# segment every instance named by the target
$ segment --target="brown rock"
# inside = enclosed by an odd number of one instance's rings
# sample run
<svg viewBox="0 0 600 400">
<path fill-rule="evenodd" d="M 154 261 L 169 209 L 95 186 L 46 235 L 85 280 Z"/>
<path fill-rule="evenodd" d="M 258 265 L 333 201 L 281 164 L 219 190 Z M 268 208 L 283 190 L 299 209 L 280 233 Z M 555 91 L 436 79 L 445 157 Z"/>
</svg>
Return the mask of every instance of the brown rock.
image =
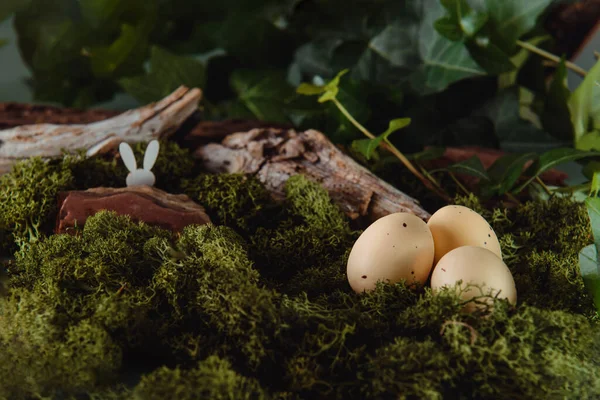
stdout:
<svg viewBox="0 0 600 400">
<path fill-rule="evenodd" d="M 83 226 L 87 218 L 102 210 L 111 210 L 120 215 L 128 215 L 135 221 L 142 221 L 148 224 L 176 232 L 182 231 L 185 226 L 194 224 L 203 225 L 211 222 L 203 207 L 193 201 L 185 194 L 173 195 L 151 186 L 135 186 L 122 188 L 95 188 L 82 191 L 74 191 L 64 192 L 59 195 L 59 212 L 55 229 L 55 233 L 69 233 L 76 226 Z"/>
</svg>

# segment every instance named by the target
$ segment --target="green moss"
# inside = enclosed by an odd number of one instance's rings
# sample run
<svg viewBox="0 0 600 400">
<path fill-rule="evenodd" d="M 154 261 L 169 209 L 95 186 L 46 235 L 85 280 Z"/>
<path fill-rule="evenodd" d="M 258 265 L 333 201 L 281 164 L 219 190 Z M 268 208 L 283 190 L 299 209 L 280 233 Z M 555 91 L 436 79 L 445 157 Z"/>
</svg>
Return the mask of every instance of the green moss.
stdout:
<svg viewBox="0 0 600 400">
<path fill-rule="evenodd" d="M 339 281 L 340 274 L 346 267 L 340 262 L 359 235 L 359 233 L 351 230 L 347 220 L 337 205 L 333 204 L 325 189 L 301 175 L 296 175 L 287 180 L 285 188 L 286 200 L 285 206 L 288 211 L 288 218 L 281 221 L 276 228 L 259 227 L 250 239 L 251 245 L 251 255 L 258 265 L 262 275 L 268 279 L 285 282 L 291 279 L 290 287 L 311 291 L 310 282 L 320 277 L 327 277 L 327 282 Z M 306 269 L 311 269 L 307 274 L 303 273 Z"/>
<path fill-rule="evenodd" d="M 193 199 L 206 207 L 214 223 L 225 225 L 244 231 L 251 229 L 257 226 L 264 225 L 273 214 L 264 215 L 270 211 L 276 211 L 269 194 L 262 184 L 255 178 L 240 174 L 202 174 L 193 179 L 184 179 L 182 185 L 184 192 Z"/>
<path fill-rule="evenodd" d="M 270 398 L 255 379 L 243 376 L 234 370 L 230 362 L 214 355 L 198 363 L 195 367 L 190 369 L 170 368 L 162 367 L 148 375 L 142 377 L 141 381 L 133 390 L 131 394 L 131 400 L 173 399 L 190 400 L 196 399 L 235 400 L 258 400 Z"/>
<path fill-rule="evenodd" d="M 2 224 L 1 234 L 25 238 L 14 262 L 8 264 L 7 296 L 0 298 L 0 383 L 0 398 L 112 398 L 116 399 L 189 398 L 359 399 L 378 398 L 579 399 L 600 398 L 600 330 L 578 273 L 577 252 L 592 240 L 584 207 L 563 199 L 527 203 L 515 209 L 486 209 L 473 196 L 455 199 L 485 215 L 498 234 L 506 261 L 518 285 L 519 304 L 515 307 L 497 299 L 493 313 L 486 318 L 461 313 L 462 302 L 451 289 L 434 296 L 428 288 L 407 288 L 403 283 L 378 285 L 374 291 L 360 295 L 351 291 L 345 274 L 348 254 L 358 234 L 324 189 L 300 175 L 286 183 L 286 201 L 277 205 L 257 180 L 240 175 L 197 175 L 192 161 L 177 148 L 164 147 L 166 159 L 155 167 L 169 189 L 183 190 L 206 207 L 218 225 L 190 226 L 177 235 L 103 211 L 90 218 L 78 235 L 44 235 L 43 223 L 51 224 L 53 209 L 49 202 L 64 187 L 82 188 L 113 183 L 121 185 L 126 172 L 118 162 L 103 158 L 88 159 L 66 158 L 62 162 L 19 164 L 23 175 L 9 174 L 6 180 L 20 197 L 19 211 L 10 215 L 21 224 Z M 140 378 L 126 375 L 136 365 L 143 365 Z M 27 199 L 46 199 L 29 208 Z M 84 166 L 94 173 L 87 177 L 80 171 Z M 46 188 L 33 183 L 45 178 Z M 134 149 L 141 156 L 144 144 Z"/>
<path fill-rule="evenodd" d="M 70 190 L 83 190 L 94 187 L 124 187 L 128 171 L 118 158 L 96 157 L 88 158 L 81 152 L 46 162 L 39 158 L 33 158 L 16 163 L 11 172 L 0 177 L 0 254 L 13 252 L 19 248 L 52 232 L 57 209 L 57 196 L 59 192 Z M 188 150 L 180 148 L 176 143 L 166 141 L 161 143 L 161 149 L 153 170 L 157 180 L 156 187 L 175 193 L 181 192 L 181 178 L 192 175 L 196 167 L 193 158 Z M 139 166 L 142 165 L 146 143 L 138 143 L 132 146 Z"/>
<path fill-rule="evenodd" d="M 30 292 L 13 289 L 10 298 L 0 298 L 0 375 L 2 383 L 0 387 L 0 398 L 17 399 L 36 394 L 47 396 L 58 391 L 71 392 L 80 392 L 108 382 L 114 379 L 122 361 L 121 349 L 102 326 L 88 319 L 79 320 L 67 318 L 55 307 L 48 303 L 46 294 L 41 291 Z"/>
<path fill-rule="evenodd" d="M 73 178 L 69 169 L 59 163 L 53 162 L 46 162 L 38 158 L 34 158 L 16 163 L 10 173 L 0 176 L 0 237 L 4 240 L 0 244 L 0 253 L 9 253 L 16 249 L 15 243 L 24 244 L 38 239 L 51 228 L 57 205 L 57 196 L 59 192 L 73 187 Z"/>
</svg>

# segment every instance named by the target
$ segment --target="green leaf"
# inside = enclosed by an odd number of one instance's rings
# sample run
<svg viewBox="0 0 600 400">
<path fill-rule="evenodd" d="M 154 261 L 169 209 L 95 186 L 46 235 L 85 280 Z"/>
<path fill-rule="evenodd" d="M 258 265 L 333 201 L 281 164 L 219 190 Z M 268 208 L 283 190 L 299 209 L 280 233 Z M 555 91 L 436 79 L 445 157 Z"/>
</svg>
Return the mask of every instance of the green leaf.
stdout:
<svg viewBox="0 0 600 400">
<path fill-rule="evenodd" d="M 489 177 L 491 182 L 481 188 L 484 195 L 502 195 L 509 192 L 522 174 L 525 166 L 528 162 L 537 158 L 536 153 L 527 153 L 523 154 L 509 154 L 501 157 L 494 162 L 487 171 Z"/>
<path fill-rule="evenodd" d="M 494 124 L 496 135 L 503 149 L 510 152 L 520 153 L 532 151 L 539 152 L 546 151 L 560 145 L 564 146 L 569 144 L 569 142 L 564 143 L 559 142 L 545 131 L 540 129 L 530 121 L 523 119 L 520 115 L 520 108 L 523 101 L 519 96 L 519 88 L 514 87 L 500 91 L 480 108 L 473 113 L 475 115 L 480 115 L 488 117 Z"/>
<path fill-rule="evenodd" d="M 596 131 L 591 132 L 587 133 L 582 136 L 577 143 L 577 149 L 582 150 L 600 150 L 600 132 Z"/>
<path fill-rule="evenodd" d="M 481 30 L 486 23 L 488 19 L 488 15 L 485 13 L 479 12 L 471 8 L 468 4 L 466 0 L 458 0 L 456 2 L 457 12 L 459 23 L 463 31 L 467 37 L 472 37 Z"/>
<path fill-rule="evenodd" d="M 566 84 L 567 74 L 567 69 L 563 58 L 555 71 L 554 76 L 545 99 L 543 112 L 541 116 L 541 121 L 544 129 L 555 137 L 560 140 L 567 141 L 573 140 L 573 127 L 571 120 L 568 102 L 571 94 Z"/>
<path fill-rule="evenodd" d="M 597 248 L 600 247 L 600 198 L 596 197 L 588 197 L 585 202 L 587 211 L 590 221 L 592 232 L 594 238 L 594 242 Z"/>
<path fill-rule="evenodd" d="M 600 171 L 595 171 L 593 174 L 592 180 L 590 188 L 590 196 L 597 196 L 600 191 Z"/>
<path fill-rule="evenodd" d="M 2 0 L 0 3 L 0 22 L 1 22 L 8 18 L 13 14 L 22 10 L 30 6 L 31 0 Z"/>
<path fill-rule="evenodd" d="M 588 157 L 599 156 L 600 152 L 583 151 L 581 150 L 570 148 L 558 148 L 546 152 L 542 154 L 526 173 L 531 177 L 515 190 L 516 194 L 519 192 L 537 177 L 544 172 L 561 164 L 568 162 L 574 161 Z"/>
<path fill-rule="evenodd" d="M 504 50 L 510 53 L 516 48 L 516 40 L 525 34 L 531 31 L 535 26 L 538 18 L 552 2 L 552 0 L 504 0 L 500 1 L 496 0 L 483 0 L 485 4 L 493 30 L 497 37 L 494 42 Z"/>
<path fill-rule="evenodd" d="M 437 0 L 426 0 L 422 3 L 425 14 L 419 32 L 419 46 L 423 63 L 416 72 L 412 82 L 416 89 L 426 93 L 438 92 L 444 90 L 451 84 L 462 79 L 486 75 L 485 70 L 479 66 L 469 53 L 462 42 L 454 42 L 440 35 L 435 29 L 430 29 L 437 19 L 443 16 L 444 10 Z"/>
<path fill-rule="evenodd" d="M 376 148 L 394 132 L 403 128 L 409 125 L 411 121 L 410 118 L 401 118 L 390 121 L 388 129 L 385 132 L 373 139 L 364 139 L 356 140 L 352 142 L 352 148 L 365 156 L 367 160 L 370 160 Z"/>
<path fill-rule="evenodd" d="M 584 79 L 570 97 L 568 104 L 570 110 L 572 123 L 575 137 L 575 146 L 579 148 L 579 141 L 584 135 L 590 131 L 590 119 L 600 120 L 600 86 L 596 83 L 600 81 L 600 59 L 589 71 Z"/>
<path fill-rule="evenodd" d="M 596 309 L 600 312 L 600 270 L 599 265 L 597 245 L 591 244 L 581 250 L 579 254 L 579 266 L 580 272 L 587 290 L 593 300 Z"/>
<path fill-rule="evenodd" d="M 285 123 L 289 122 L 285 108 L 286 103 L 291 99 L 294 93 L 293 89 L 287 82 L 283 73 L 279 71 L 236 70 L 231 77 L 231 86 L 238 95 L 238 99 L 243 105 L 248 108 L 257 119 L 268 121 Z"/>
<path fill-rule="evenodd" d="M 146 38 L 146 32 L 142 29 L 126 24 L 121 27 L 121 35 L 109 46 L 92 48 L 88 51 L 91 53 L 90 59 L 92 71 L 96 77 L 103 78 L 107 78 L 113 76 L 120 67 L 129 60 L 137 55 L 141 62 L 145 57 L 145 50 L 147 45 Z"/>
<path fill-rule="evenodd" d="M 443 156 L 445 152 L 445 148 L 441 147 L 430 147 L 420 152 L 406 155 L 407 159 L 411 160 L 420 161 L 425 161 L 438 159 Z"/>
<path fill-rule="evenodd" d="M 500 74 L 515 70 L 516 66 L 512 62 L 508 55 L 496 45 L 487 38 L 483 37 L 479 37 L 468 42 L 467 47 L 470 54 L 476 62 L 490 74 Z"/>
<path fill-rule="evenodd" d="M 512 71 L 504 73 L 499 76 L 499 89 L 505 89 L 514 85 L 515 85 L 519 71 L 527 61 L 532 53 L 525 49 L 520 49 L 516 54 L 511 57 L 511 61 L 513 65 L 515 65 L 516 69 Z M 537 46 L 551 38 L 549 35 L 545 35 L 541 36 L 537 36 L 531 39 L 527 40 L 527 43 Z"/>
<path fill-rule="evenodd" d="M 468 175 L 476 177 L 484 181 L 489 181 L 490 179 L 479 157 L 475 155 L 468 159 L 451 165 L 445 168 L 445 169 L 449 171 Z"/>
<path fill-rule="evenodd" d="M 321 94 L 326 90 L 324 86 L 319 86 L 312 84 L 306 83 L 302 83 L 296 88 L 296 93 L 304 95 L 314 95 Z"/>
<path fill-rule="evenodd" d="M 135 77 L 119 79 L 119 82 L 124 89 L 142 103 L 147 103 L 159 100 L 172 92 L 179 86 L 184 85 L 190 87 L 203 87 L 205 83 L 205 69 L 204 64 L 194 59 L 180 55 L 176 55 L 156 46 L 151 49 L 150 66 L 150 71 L 145 75 Z"/>
<path fill-rule="evenodd" d="M 463 39 L 464 35 L 460 28 L 456 23 L 451 17 L 443 17 L 435 21 L 434 26 L 435 30 L 440 34 L 446 38 L 452 41 L 459 41 Z"/>
<path fill-rule="evenodd" d="M 466 0 L 442 0 L 441 3 L 447 10 L 450 16 L 442 18 L 448 20 L 442 24 L 446 24 L 453 23 L 465 36 L 470 37 L 474 36 L 477 32 L 483 28 L 488 18 L 488 14 L 473 9 Z M 463 37 L 462 33 L 458 40 L 459 40 Z M 436 30 L 437 28 L 437 20 L 436 22 Z"/>
<path fill-rule="evenodd" d="M 0 39 L 0 48 L 1 48 L 9 43 L 7 39 Z"/>
</svg>

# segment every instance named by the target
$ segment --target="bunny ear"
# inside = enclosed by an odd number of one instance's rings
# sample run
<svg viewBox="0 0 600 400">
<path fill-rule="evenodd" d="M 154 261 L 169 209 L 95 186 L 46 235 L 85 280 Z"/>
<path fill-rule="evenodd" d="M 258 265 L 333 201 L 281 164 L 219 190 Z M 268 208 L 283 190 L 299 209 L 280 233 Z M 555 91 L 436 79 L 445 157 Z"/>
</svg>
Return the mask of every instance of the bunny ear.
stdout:
<svg viewBox="0 0 600 400">
<path fill-rule="evenodd" d="M 143 169 L 149 171 L 154 165 L 157 159 L 159 150 L 159 142 L 156 140 L 152 140 L 148 145 L 144 156 Z"/>
<path fill-rule="evenodd" d="M 137 164 L 132 150 L 129 144 L 125 142 L 121 142 L 119 146 L 119 151 L 122 159 L 125 165 L 130 172 L 134 172 L 137 168 Z"/>
</svg>

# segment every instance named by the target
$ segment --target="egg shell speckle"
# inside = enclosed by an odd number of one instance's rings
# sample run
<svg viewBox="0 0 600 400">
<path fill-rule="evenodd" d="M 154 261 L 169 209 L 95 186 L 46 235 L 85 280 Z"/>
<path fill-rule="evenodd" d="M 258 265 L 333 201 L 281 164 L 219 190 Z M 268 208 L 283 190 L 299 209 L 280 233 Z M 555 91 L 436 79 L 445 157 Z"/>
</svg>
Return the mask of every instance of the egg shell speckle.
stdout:
<svg viewBox="0 0 600 400">
<path fill-rule="evenodd" d="M 464 246 L 476 246 L 488 249 L 502 259 L 502 254 L 500 245 L 497 236 L 487 221 L 479 214 L 473 210 L 467 207 L 456 205 L 451 205 L 441 208 L 431 216 L 427 223 L 432 233 L 435 244 L 434 266 L 447 253 L 456 248 Z"/>
<path fill-rule="evenodd" d="M 492 252 L 484 248 L 475 246 L 463 246 L 449 252 L 436 264 L 431 279 L 431 286 L 434 294 L 445 286 L 454 286 L 458 281 L 462 280 L 461 288 L 465 289 L 460 297 L 466 302 L 476 296 L 487 296 L 491 293 L 494 297 L 497 293 L 499 298 L 506 298 L 511 304 L 516 304 L 517 294 L 514 278 L 505 263 Z M 474 301 L 466 304 L 464 311 L 469 312 L 475 311 L 478 306 Z M 490 304 L 491 298 L 480 300 Z M 473 286 L 466 288 L 468 284 L 481 286 L 479 287 Z"/>
<path fill-rule="evenodd" d="M 365 230 L 355 243 L 350 253 L 347 265 L 347 274 L 349 283 L 353 290 L 359 293 L 375 289 L 377 281 L 396 283 L 403 279 L 409 284 L 415 282 L 424 284 L 428 277 L 433 266 L 434 246 L 433 238 L 427 224 L 417 216 L 409 213 L 394 213 L 378 219 Z"/>
</svg>

